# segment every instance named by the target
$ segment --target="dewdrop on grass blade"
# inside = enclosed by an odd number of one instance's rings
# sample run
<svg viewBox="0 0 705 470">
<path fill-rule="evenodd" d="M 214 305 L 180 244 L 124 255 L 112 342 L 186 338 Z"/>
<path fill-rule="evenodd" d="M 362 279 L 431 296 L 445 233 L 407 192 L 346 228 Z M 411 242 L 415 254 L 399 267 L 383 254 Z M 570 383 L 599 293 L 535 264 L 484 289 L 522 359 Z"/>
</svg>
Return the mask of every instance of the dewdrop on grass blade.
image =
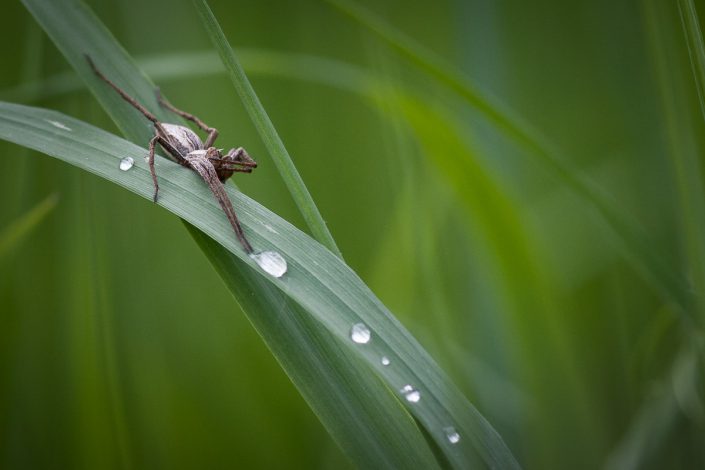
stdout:
<svg viewBox="0 0 705 470">
<path fill-rule="evenodd" d="M 358 344 L 364 344 L 368 343 L 371 339 L 371 333 L 368 327 L 363 323 L 357 323 L 352 326 L 350 333 L 350 337 L 352 341 Z"/>
<path fill-rule="evenodd" d="M 275 278 L 279 278 L 285 274 L 288 268 L 287 263 L 281 254 L 275 251 L 265 251 L 258 253 L 251 253 L 249 256 L 266 272 Z"/>
<path fill-rule="evenodd" d="M 121 158 L 119 165 L 119 169 L 123 171 L 127 171 L 133 167 L 134 163 L 134 159 L 131 157 L 126 157 L 122 159 Z"/>
<path fill-rule="evenodd" d="M 421 397 L 421 393 L 411 385 L 405 385 L 400 391 L 404 396 L 408 402 L 413 403 L 417 403 Z"/>
<path fill-rule="evenodd" d="M 454 427 L 450 426 L 443 429 L 444 432 L 448 441 L 452 444 L 457 444 L 460 440 L 460 435 L 456 430 Z"/>
</svg>

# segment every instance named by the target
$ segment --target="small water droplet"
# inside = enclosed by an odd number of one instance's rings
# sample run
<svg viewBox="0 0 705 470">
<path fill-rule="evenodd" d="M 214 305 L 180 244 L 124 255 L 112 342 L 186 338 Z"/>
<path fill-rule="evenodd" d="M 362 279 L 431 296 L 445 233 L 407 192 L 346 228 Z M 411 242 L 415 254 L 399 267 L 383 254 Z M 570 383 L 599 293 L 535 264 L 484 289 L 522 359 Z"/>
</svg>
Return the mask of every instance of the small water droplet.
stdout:
<svg viewBox="0 0 705 470">
<path fill-rule="evenodd" d="M 126 157 L 120 160 L 119 166 L 120 170 L 125 171 L 129 170 L 134 164 L 134 159 L 131 157 Z"/>
<path fill-rule="evenodd" d="M 274 277 L 279 278 L 283 276 L 287 271 L 288 268 L 287 263 L 280 253 L 273 251 L 266 251 L 252 254 L 249 256 L 266 272 Z"/>
<path fill-rule="evenodd" d="M 455 444 L 459 442 L 460 440 L 460 435 L 456 430 L 455 428 L 451 426 L 452 427 L 447 427 L 443 429 L 448 440 L 451 444 Z"/>
<path fill-rule="evenodd" d="M 385 366 L 388 366 L 390 363 L 391 362 L 389 358 L 385 356 L 384 355 L 381 359 L 381 364 Z"/>
<path fill-rule="evenodd" d="M 405 385 L 400 391 L 405 397 L 407 401 L 411 403 L 415 403 L 419 401 L 421 397 L 420 391 L 419 391 L 410 385 Z"/>
<path fill-rule="evenodd" d="M 369 342 L 371 338 L 371 333 L 368 327 L 363 323 L 358 323 L 353 325 L 351 329 L 350 336 L 353 342 L 360 344 L 365 344 Z"/>
</svg>

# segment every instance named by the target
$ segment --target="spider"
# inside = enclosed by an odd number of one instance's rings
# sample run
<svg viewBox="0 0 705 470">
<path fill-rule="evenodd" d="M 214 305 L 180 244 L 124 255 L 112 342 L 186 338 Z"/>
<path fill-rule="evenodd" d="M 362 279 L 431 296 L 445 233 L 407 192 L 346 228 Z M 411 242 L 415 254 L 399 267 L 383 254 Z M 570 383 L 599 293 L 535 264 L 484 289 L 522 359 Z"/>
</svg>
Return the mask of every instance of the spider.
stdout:
<svg viewBox="0 0 705 470">
<path fill-rule="evenodd" d="M 218 135 L 217 129 L 210 127 L 197 117 L 176 108 L 162 97 L 159 89 L 156 90 L 157 98 L 160 105 L 187 120 L 195 123 L 197 127 L 208 134 L 204 143 L 195 132 L 185 126 L 160 122 L 156 117 L 101 72 L 87 54 L 86 59 L 96 75 L 110 86 L 126 101 L 153 123 L 155 134 L 149 142 L 148 163 L 155 190 L 153 200 L 157 201 L 159 188 L 154 163 L 155 148 L 158 143 L 176 162 L 197 172 L 208 186 L 225 213 L 239 241 L 247 254 L 252 254 L 254 250 L 245 236 L 232 205 L 222 184 L 236 172 L 251 173 L 257 164 L 242 147 L 232 149 L 223 155 L 222 150 L 212 147 Z"/>
</svg>

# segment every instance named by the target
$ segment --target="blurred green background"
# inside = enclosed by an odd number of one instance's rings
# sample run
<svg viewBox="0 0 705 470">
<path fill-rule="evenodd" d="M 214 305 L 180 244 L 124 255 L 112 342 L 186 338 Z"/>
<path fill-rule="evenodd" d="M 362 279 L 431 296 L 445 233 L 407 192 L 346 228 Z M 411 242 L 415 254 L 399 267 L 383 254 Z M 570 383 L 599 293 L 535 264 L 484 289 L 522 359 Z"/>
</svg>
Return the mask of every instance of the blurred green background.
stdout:
<svg viewBox="0 0 705 470">
<path fill-rule="evenodd" d="M 429 48 L 544 135 L 562 163 L 598 188 L 619 220 L 607 223 L 566 175 L 510 137 L 466 101 L 431 78 L 358 23 L 322 1 L 213 0 L 211 4 L 348 262 L 442 365 L 500 433 L 525 468 L 704 468 L 705 424 L 703 351 L 705 240 L 702 158 L 705 124 L 678 5 L 660 1 L 454 0 L 437 2 L 367 1 L 370 9 Z M 58 161 L 0 141 L 0 297 L 0 468 L 342 468 L 351 467 L 277 364 L 178 219 L 146 201 Z M 298 213 L 218 61 L 190 2 L 121 0 L 87 2 L 176 105 L 220 129 L 222 146 L 243 146 L 261 163 L 256 173 L 233 178 L 243 191 L 303 229 Z M 118 132 L 21 4 L 5 1 L 0 26 L 0 99 L 54 109 Z M 11 243 L 8 234 L 15 222 L 53 194 L 46 217 Z M 634 228 L 650 243 L 642 250 L 624 244 L 609 227 L 616 224 Z M 653 277 L 644 266 L 661 266 L 664 278 Z"/>
</svg>

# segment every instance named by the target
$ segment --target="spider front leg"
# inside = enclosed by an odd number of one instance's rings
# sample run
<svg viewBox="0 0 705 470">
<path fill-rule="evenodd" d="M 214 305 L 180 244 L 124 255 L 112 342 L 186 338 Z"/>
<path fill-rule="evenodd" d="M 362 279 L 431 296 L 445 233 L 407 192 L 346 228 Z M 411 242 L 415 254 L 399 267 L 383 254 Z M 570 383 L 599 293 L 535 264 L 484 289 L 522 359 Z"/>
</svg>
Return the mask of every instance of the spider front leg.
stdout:
<svg viewBox="0 0 705 470">
<path fill-rule="evenodd" d="M 247 152 L 242 146 L 236 149 L 232 149 L 226 154 L 226 158 L 230 158 L 234 162 L 236 162 L 242 166 L 247 167 L 253 168 L 253 169 L 257 167 L 257 162 L 253 159 L 250 156 Z"/>
<path fill-rule="evenodd" d="M 156 90 L 157 99 L 161 106 L 166 108 L 185 119 L 195 123 L 200 129 L 209 134 L 204 144 L 205 149 L 210 148 L 218 137 L 218 133 L 217 129 L 211 127 L 206 124 L 196 116 L 176 108 L 162 96 L 159 87 Z"/>
<path fill-rule="evenodd" d="M 257 164 L 241 146 L 240 148 L 230 150 L 225 156 L 213 155 L 208 157 L 215 168 L 218 174 L 219 179 L 224 182 L 231 177 L 234 172 L 251 173 L 253 169 L 257 167 Z"/>
</svg>

